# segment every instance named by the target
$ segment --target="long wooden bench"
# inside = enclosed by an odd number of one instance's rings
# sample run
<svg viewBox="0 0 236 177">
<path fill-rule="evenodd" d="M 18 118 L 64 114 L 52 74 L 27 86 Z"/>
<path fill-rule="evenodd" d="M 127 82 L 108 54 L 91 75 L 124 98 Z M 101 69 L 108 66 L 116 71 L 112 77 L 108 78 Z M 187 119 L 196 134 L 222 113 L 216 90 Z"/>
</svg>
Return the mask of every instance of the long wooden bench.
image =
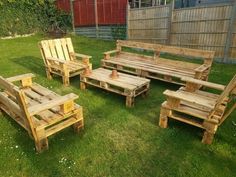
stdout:
<svg viewBox="0 0 236 177">
<path fill-rule="evenodd" d="M 37 152 L 40 152 L 44 149 L 48 149 L 48 137 L 60 131 L 69 126 L 73 125 L 75 131 L 78 132 L 84 126 L 83 117 L 82 107 L 74 103 L 74 100 L 78 98 L 78 96 L 72 93 L 64 96 L 61 96 L 43 87 L 36 83 L 32 83 L 33 74 L 18 75 L 20 76 L 11 77 L 6 79 L 0 76 L 0 110 L 4 111 L 20 125 L 27 130 L 29 135 L 34 139 Z M 19 87 L 12 83 L 17 81 L 21 83 Z"/>
<path fill-rule="evenodd" d="M 109 51 L 104 53 L 104 59 L 101 60 L 101 63 L 104 68 L 115 69 L 128 73 L 134 74 L 139 76 L 151 78 L 161 80 L 178 84 L 184 84 L 181 80 L 182 77 L 187 77 L 194 78 L 207 81 L 208 77 L 211 67 L 213 61 L 214 53 L 216 53 L 212 51 L 208 51 L 192 49 L 175 47 L 171 46 L 167 46 L 156 44 L 143 43 L 139 42 L 127 41 L 118 40 L 117 43 L 116 50 Z M 174 55 L 178 55 L 186 57 L 196 58 L 200 58 L 204 60 L 203 64 L 199 64 L 191 63 L 191 59 L 187 62 L 177 60 L 162 58 L 160 56 L 161 53 L 166 53 Z M 152 56 L 140 54 L 130 51 L 128 52 L 122 49 L 125 48 L 139 49 L 153 52 Z"/>
<path fill-rule="evenodd" d="M 214 136 L 218 128 L 231 113 L 235 110 L 236 106 L 236 74 L 227 86 L 219 84 L 212 83 L 191 78 L 182 78 L 186 83 L 185 87 L 181 87 L 178 91 L 173 91 L 167 90 L 163 93 L 166 95 L 167 99 L 162 105 L 160 115 L 159 124 L 162 128 L 166 128 L 168 124 L 168 118 L 173 119 L 201 128 L 205 130 L 203 135 L 202 142 L 206 144 L 211 144 Z M 216 94 L 212 92 L 204 91 L 198 89 L 199 85 L 210 88 L 214 90 L 222 91 L 221 94 Z"/>
</svg>

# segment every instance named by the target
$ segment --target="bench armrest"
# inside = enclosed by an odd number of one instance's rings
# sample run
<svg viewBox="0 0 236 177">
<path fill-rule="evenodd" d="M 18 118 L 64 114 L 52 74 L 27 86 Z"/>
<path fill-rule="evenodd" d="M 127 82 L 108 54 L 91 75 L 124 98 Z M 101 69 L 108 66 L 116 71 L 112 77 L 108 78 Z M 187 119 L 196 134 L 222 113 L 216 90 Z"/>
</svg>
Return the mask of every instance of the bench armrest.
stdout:
<svg viewBox="0 0 236 177">
<path fill-rule="evenodd" d="M 195 69 L 195 72 L 201 72 L 201 73 L 205 71 L 210 68 L 210 66 L 205 64 L 202 65 Z"/>
<path fill-rule="evenodd" d="M 186 82 L 189 83 L 201 85 L 209 88 L 213 88 L 214 89 L 223 91 L 225 88 L 225 86 L 223 85 L 209 82 L 196 79 L 187 77 L 182 77 L 181 80 Z"/>
<path fill-rule="evenodd" d="M 19 75 L 5 79 L 10 82 L 21 81 L 25 79 L 32 79 L 30 78 L 35 77 L 35 75 L 31 73 L 29 73 L 25 74 Z"/>
<path fill-rule="evenodd" d="M 108 51 L 103 53 L 104 55 L 104 59 L 110 59 L 110 55 L 116 53 L 121 52 L 118 50 L 110 50 L 112 51 Z"/>
<path fill-rule="evenodd" d="M 104 55 L 109 54 L 118 53 L 120 51 L 118 50 L 110 50 L 112 51 L 108 51 L 103 53 Z"/>
<path fill-rule="evenodd" d="M 66 102 L 77 99 L 78 97 L 79 96 L 72 93 L 69 94 L 64 96 L 61 96 L 52 100 L 50 100 L 41 104 L 39 104 L 29 107 L 28 109 L 30 116 L 36 115 L 37 114 L 41 112 L 52 108 L 58 106 L 62 105 Z"/>
<path fill-rule="evenodd" d="M 192 103 L 203 106 L 209 109 L 214 109 L 214 105 L 211 105 L 207 102 L 208 101 L 200 97 L 194 97 L 191 95 L 189 95 L 185 93 L 179 92 L 168 90 L 167 90 L 162 93 L 168 97 L 173 98 L 179 100 L 185 101 L 191 103 Z"/>
</svg>

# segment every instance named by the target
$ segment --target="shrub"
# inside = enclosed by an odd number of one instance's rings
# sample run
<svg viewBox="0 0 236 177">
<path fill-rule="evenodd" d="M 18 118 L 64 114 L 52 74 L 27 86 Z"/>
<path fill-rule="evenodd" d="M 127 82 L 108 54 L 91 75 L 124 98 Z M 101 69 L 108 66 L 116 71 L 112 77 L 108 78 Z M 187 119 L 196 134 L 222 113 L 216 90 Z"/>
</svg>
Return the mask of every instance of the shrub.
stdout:
<svg viewBox="0 0 236 177">
<path fill-rule="evenodd" d="M 13 36 L 17 34 L 25 34 L 40 31 L 47 32 L 50 28 L 55 27 L 61 28 L 65 30 L 70 26 L 71 19 L 69 14 L 57 9 L 54 3 L 54 0 L 0 0 L 0 36 L 7 36 L 11 35 Z"/>
</svg>

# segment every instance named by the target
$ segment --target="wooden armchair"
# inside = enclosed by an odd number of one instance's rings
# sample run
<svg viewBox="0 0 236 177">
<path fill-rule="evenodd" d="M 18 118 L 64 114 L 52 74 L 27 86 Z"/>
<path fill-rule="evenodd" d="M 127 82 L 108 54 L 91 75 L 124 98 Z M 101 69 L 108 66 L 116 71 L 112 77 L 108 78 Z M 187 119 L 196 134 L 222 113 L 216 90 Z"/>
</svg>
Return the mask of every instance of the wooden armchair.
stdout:
<svg viewBox="0 0 236 177">
<path fill-rule="evenodd" d="M 235 110 L 236 106 L 235 98 L 236 94 L 236 74 L 227 86 L 212 83 L 191 78 L 182 78 L 182 80 L 186 82 L 186 86 L 181 88 L 177 91 L 173 91 L 167 90 L 163 94 L 167 96 L 167 100 L 162 104 L 160 116 L 159 121 L 159 127 L 166 128 L 168 124 L 168 119 L 170 118 L 195 126 L 201 128 L 205 130 L 203 137 L 202 142 L 206 144 L 211 144 L 215 133 L 216 133 L 217 129 L 230 114 Z M 212 93 L 206 91 L 202 91 L 197 88 L 202 86 L 214 89 L 222 91 L 221 95 Z"/>
<path fill-rule="evenodd" d="M 53 78 L 51 74 L 55 74 L 63 77 L 63 85 L 68 86 L 69 84 L 69 78 L 80 74 L 88 67 L 92 70 L 92 65 L 89 61 L 91 57 L 91 56 L 75 53 L 74 50 L 71 39 L 69 38 L 61 38 L 63 39 L 44 40 L 39 43 L 39 45 L 42 57 L 43 58 L 46 69 L 47 78 L 49 79 Z M 76 60 L 77 57 L 81 59 L 83 60 Z"/>
<path fill-rule="evenodd" d="M 47 137 L 54 134 L 67 127 L 73 125 L 75 131 L 77 131 L 84 126 L 83 118 L 83 114 L 82 107 L 74 103 L 74 100 L 78 98 L 78 96 L 72 93 L 64 96 L 57 95 L 57 94 L 35 83 L 32 83 L 33 74 L 18 75 L 20 76 L 11 77 L 6 79 L 0 76 L 0 110 L 2 110 L 8 114 L 11 117 L 20 125 L 27 130 L 29 135 L 34 139 L 37 152 L 40 152 L 44 149 L 48 149 L 48 142 Z M 12 83 L 20 80 L 21 83 L 19 87 Z"/>
</svg>

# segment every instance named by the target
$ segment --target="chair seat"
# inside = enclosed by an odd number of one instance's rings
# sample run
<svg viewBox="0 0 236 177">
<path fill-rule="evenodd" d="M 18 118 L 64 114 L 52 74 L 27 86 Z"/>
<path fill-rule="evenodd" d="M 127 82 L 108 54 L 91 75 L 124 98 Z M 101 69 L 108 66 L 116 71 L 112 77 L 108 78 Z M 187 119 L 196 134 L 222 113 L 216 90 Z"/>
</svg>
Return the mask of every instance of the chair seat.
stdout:
<svg viewBox="0 0 236 177">
<path fill-rule="evenodd" d="M 102 60 L 105 62 L 120 65 L 125 67 L 129 67 L 137 69 L 141 69 L 141 70 L 159 74 L 169 75 L 170 76 L 179 78 L 184 77 L 189 77 L 194 78 L 195 74 L 194 68 L 195 69 L 197 68 L 201 65 L 196 64 L 188 63 L 186 67 L 186 63 L 179 61 L 174 61 L 163 59 L 159 59 L 155 60 L 147 58 L 145 58 L 145 59 L 140 56 L 132 56 L 132 57 L 126 54 L 122 54 L 117 56 L 116 56 L 108 60 Z"/>
<path fill-rule="evenodd" d="M 70 72 L 75 72 L 79 70 L 85 69 L 86 68 L 86 64 L 85 66 L 82 62 L 76 61 L 67 61 L 66 64 L 67 67 Z"/>
</svg>

